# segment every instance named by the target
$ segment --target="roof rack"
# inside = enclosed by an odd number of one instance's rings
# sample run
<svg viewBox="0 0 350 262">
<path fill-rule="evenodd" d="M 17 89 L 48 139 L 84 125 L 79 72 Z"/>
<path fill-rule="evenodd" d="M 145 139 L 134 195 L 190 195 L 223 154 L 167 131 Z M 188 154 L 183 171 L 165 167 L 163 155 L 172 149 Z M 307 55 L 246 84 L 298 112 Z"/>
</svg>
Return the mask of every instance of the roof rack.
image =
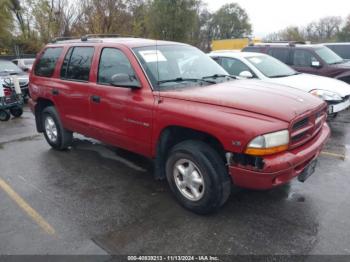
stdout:
<svg viewBox="0 0 350 262">
<path fill-rule="evenodd" d="M 285 45 L 294 46 L 298 44 L 300 44 L 304 45 L 308 43 L 304 41 L 269 41 L 267 42 L 255 43 L 255 44 L 253 43 L 248 46 L 261 45 L 276 45 L 280 44 Z"/>
<path fill-rule="evenodd" d="M 130 35 L 114 34 L 88 34 L 86 35 L 85 35 L 81 37 L 81 41 L 88 41 L 89 38 L 105 38 L 112 37 L 110 38 L 117 37 L 125 37 L 138 38 L 135 36 Z"/>
<path fill-rule="evenodd" d="M 51 43 L 55 43 L 59 41 L 68 40 L 79 39 L 79 37 L 56 37 L 52 39 L 51 42 Z"/>
</svg>

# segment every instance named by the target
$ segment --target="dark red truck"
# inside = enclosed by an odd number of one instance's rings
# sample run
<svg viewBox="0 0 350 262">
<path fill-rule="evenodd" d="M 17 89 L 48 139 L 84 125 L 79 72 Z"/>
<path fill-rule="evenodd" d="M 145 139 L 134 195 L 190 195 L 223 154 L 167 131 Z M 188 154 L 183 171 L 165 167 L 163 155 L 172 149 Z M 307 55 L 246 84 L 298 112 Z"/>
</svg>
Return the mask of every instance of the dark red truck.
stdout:
<svg viewBox="0 0 350 262">
<path fill-rule="evenodd" d="M 80 40 L 60 41 L 47 45 L 38 55 L 30 76 L 31 108 L 36 118 L 37 131 L 44 133 L 46 140 L 53 148 L 61 150 L 69 147 L 72 141 L 72 133 L 76 132 L 137 153 L 155 160 L 155 176 L 159 179 L 166 178 L 175 196 L 183 206 L 197 213 L 207 213 L 215 210 L 225 203 L 233 186 L 257 189 L 269 189 L 287 183 L 296 176 L 302 181 L 312 174 L 319 154 L 330 133 L 326 120 L 327 114 L 326 104 L 318 98 L 298 90 L 259 81 L 234 79 L 206 55 L 194 47 L 179 43 L 132 38 L 107 38 L 85 37 Z"/>
</svg>

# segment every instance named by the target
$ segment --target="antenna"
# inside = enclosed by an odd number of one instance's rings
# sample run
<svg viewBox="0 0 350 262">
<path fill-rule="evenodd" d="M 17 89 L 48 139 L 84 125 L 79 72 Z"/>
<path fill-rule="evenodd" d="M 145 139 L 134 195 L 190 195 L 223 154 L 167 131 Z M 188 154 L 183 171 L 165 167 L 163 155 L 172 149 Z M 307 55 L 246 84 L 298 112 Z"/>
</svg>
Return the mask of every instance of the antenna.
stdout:
<svg viewBox="0 0 350 262">
<path fill-rule="evenodd" d="M 155 40 L 156 44 L 155 42 L 156 46 L 156 64 L 157 78 L 157 82 L 161 81 L 160 80 L 159 67 L 158 49 L 158 41 L 157 39 Z"/>
<path fill-rule="evenodd" d="M 159 66 L 158 49 L 158 41 L 156 38 L 155 42 L 156 52 L 156 63 L 157 79 L 157 93 L 158 97 L 157 100 L 158 104 L 162 103 L 162 100 L 160 94 L 159 87 L 158 89 L 160 78 L 159 70 Z"/>
</svg>

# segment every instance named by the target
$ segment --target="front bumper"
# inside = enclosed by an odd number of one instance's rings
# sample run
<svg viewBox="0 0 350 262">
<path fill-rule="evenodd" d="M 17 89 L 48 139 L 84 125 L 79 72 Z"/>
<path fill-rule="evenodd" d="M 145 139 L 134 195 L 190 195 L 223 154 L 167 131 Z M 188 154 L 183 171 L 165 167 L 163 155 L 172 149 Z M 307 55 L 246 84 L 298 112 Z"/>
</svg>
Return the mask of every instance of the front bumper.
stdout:
<svg viewBox="0 0 350 262">
<path fill-rule="evenodd" d="M 270 156 L 264 157 L 264 168 L 261 170 L 255 170 L 246 168 L 241 166 L 231 165 L 229 167 L 229 172 L 233 182 L 237 186 L 245 188 L 265 190 L 263 189 L 270 189 L 284 184 L 301 174 L 304 169 L 310 162 L 318 157 L 323 147 L 330 135 L 330 130 L 327 124 L 325 122 L 322 128 L 315 138 L 303 145 L 289 151 Z"/>
<path fill-rule="evenodd" d="M 350 107 L 350 98 L 348 98 L 348 99 L 337 104 L 329 104 L 328 107 L 328 114 L 334 114 L 342 111 Z"/>
</svg>

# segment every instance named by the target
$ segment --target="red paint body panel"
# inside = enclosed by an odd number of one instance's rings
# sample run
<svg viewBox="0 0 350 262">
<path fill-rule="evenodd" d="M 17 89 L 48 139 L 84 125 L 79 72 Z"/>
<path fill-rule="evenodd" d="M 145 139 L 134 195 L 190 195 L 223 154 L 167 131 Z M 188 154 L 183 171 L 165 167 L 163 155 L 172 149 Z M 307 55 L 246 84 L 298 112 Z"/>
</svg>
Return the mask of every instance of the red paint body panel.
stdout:
<svg viewBox="0 0 350 262">
<path fill-rule="evenodd" d="M 157 92 L 153 90 L 144 72 L 133 53 L 131 48 L 137 46 L 155 45 L 153 40 L 108 40 L 91 43 L 69 43 L 48 45 L 47 47 L 63 46 L 64 50 L 57 63 L 53 77 L 48 78 L 35 76 L 34 69 L 30 76 L 30 91 L 32 98 L 29 105 L 34 113 L 38 99 L 45 99 L 51 101 L 57 109 L 63 124 L 66 129 L 99 139 L 114 146 L 120 147 L 152 158 L 156 157 L 156 150 L 159 139 L 163 131 L 169 127 L 176 126 L 188 128 L 208 134 L 216 138 L 227 152 L 238 153 L 244 152 L 247 144 L 256 136 L 285 129 L 290 129 L 293 123 L 303 117 L 326 108 L 326 104 L 318 98 L 295 89 L 288 91 L 284 88 L 280 90 L 278 85 L 268 84 L 261 81 L 234 81 L 210 86 L 189 88 L 185 90 Z M 277 155 L 268 156 L 264 158 L 265 166 L 263 170 L 252 170 L 248 167 L 236 166 L 230 166 L 229 170 L 234 183 L 243 187 L 265 189 L 287 182 L 300 173 L 303 164 L 317 156 L 329 135 L 329 127 L 324 123 L 320 132 L 312 139 L 303 145 Z M 138 89 L 124 88 L 98 84 L 97 79 L 99 61 L 102 49 L 106 47 L 118 48 L 126 55 L 130 62 L 142 87 Z M 73 46 L 94 46 L 95 50 L 88 82 L 77 82 L 60 79 L 59 73 L 66 51 Z M 100 103 L 95 103 L 91 100 L 91 96 L 98 96 L 102 99 Z M 59 95 L 52 95 L 52 89 L 59 89 Z M 159 41 L 158 45 L 175 43 Z M 233 141 L 239 141 L 236 145 Z"/>
</svg>

